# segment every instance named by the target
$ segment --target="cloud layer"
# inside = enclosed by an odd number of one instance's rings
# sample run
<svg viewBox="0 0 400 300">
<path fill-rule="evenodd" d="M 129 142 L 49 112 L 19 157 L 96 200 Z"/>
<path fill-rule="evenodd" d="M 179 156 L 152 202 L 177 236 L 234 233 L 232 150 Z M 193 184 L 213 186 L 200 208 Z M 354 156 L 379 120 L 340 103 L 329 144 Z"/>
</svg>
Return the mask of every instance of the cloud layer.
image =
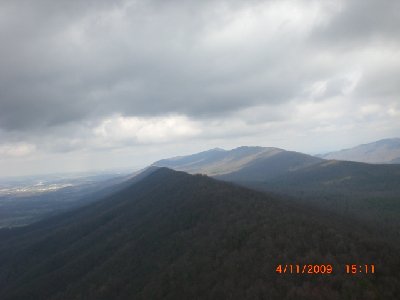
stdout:
<svg viewBox="0 0 400 300">
<path fill-rule="evenodd" d="M 400 103 L 400 20 L 397 16 L 400 6 L 397 0 L 255 1 L 90 1 L 10 0 L 0 2 L 0 142 L 0 164 L 10 166 L 21 164 L 21 155 L 32 161 L 32 168 L 25 160 L 26 172 L 38 172 L 37 160 L 68 155 L 76 161 L 91 154 L 106 166 L 113 166 L 114 157 L 98 154 L 111 149 L 125 153 L 137 151 L 136 157 L 126 156 L 126 160 L 135 159 L 143 161 L 152 147 L 158 148 L 153 157 L 164 156 L 171 148 L 180 153 L 193 149 L 215 146 L 229 147 L 247 143 L 285 147 L 310 152 L 330 150 L 380 138 L 398 135 Z"/>
</svg>

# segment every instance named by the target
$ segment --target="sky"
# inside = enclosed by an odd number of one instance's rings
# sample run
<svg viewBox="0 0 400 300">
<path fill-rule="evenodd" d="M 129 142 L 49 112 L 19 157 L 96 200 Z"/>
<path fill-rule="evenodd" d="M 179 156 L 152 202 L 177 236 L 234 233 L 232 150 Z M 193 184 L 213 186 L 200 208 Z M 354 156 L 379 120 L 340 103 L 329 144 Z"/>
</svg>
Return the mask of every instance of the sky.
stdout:
<svg viewBox="0 0 400 300">
<path fill-rule="evenodd" d="M 216 147 L 229 149 L 243 145 L 271 146 L 313 154 L 329 152 L 381 139 L 400 136 L 400 0 L 280 0 L 258 1 L 186 0 L 111 1 L 99 0 L 1 0 L 0 6 L 0 176 L 17 176 L 33 174 L 128 168 L 136 169 L 162 158 L 193 153 Z"/>
</svg>

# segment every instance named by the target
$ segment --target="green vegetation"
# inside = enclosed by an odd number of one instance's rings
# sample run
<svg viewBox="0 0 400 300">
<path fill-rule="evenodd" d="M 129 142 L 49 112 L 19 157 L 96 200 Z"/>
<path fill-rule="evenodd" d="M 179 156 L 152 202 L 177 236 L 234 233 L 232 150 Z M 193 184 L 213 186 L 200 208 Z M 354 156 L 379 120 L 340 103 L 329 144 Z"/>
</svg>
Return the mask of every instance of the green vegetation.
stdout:
<svg viewBox="0 0 400 300">
<path fill-rule="evenodd" d="M 242 299 L 400 299 L 400 259 L 397 246 L 382 239 L 372 239 L 371 229 L 347 219 L 322 212 L 295 206 L 284 198 L 268 195 L 199 175 L 194 176 L 162 168 L 155 171 L 137 182 L 102 200 L 80 209 L 26 227 L 0 231 L 0 296 L 2 300 L 19 299 Z M 332 264 L 335 271 L 330 275 L 276 274 L 275 270 L 278 264 Z M 345 264 L 375 264 L 377 274 L 344 274 Z"/>
<path fill-rule="evenodd" d="M 300 153 L 273 148 L 253 147 L 242 147 L 227 151 L 208 151 L 188 156 L 158 162 L 155 164 L 195 173 L 205 173 L 210 176 L 261 191 L 277 193 L 302 206 L 306 205 L 309 209 L 321 209 L 330 213 L 341 215 L 351 219 L 368 223 L 371 227 L 379 228 L 377 235 L 390 235 L 396 244 L 400 239 L 400 165 L 381 165 L 361 163 L 348 161 L 326 160 Z M 240 164 L 239 169 L 236 160 L 247 163 Z"/>
<path fill-rule="evenodd" d="M 324 161 L 319 163 L 274 177 L 263 180 L 251 180 L 251 176 L 247 177 L 249 181 L 241 181 L 244 177 L 233 179 L 239 184 L 263 191 L 273 191 L 281 195 L 290 196 L 293 202 L 345 216 L 352 219 L 365 222 L 377 230 L 378 235 L 390 235 L 397 244 L 400 238 L 400 165 L 376 165 L 353 162 L 339 161 Z"/>
</svg>

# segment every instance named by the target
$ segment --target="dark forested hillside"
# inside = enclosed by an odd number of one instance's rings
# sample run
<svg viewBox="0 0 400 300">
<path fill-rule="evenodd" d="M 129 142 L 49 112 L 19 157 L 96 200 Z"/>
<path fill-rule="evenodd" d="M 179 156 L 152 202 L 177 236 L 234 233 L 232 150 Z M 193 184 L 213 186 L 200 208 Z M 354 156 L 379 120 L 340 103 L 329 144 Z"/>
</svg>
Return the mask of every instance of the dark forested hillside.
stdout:
<svg viewBox="0 0 400 300">
<path fill-rule="evenodd" d="M 267 181 L 286 174 L 301 170 L 325 161 L 319 158 L 293 151 L 283 151 L 267 157 L 261 157 L 254 160 L 243 166 L 239 169 L 229 173 L 213 176 L 216 178 L 220 178 L 226 180 L 235 182 L 250 181 Z"/>
<path fill-rule="evenodd" d="M 309 205 L 367 222 L 372 226 L 379 228 L 383 234 L 391 234 L 395 239 L 400 240 L 400 165 L 377 165 L 346 161 L 329 161 L 325 160 L 305 167 L 278 175 L 272 178 L 268 176 L 261 178 L 252 176 L 248 172 L 248 176 L 219 176 L 218 178 L 231 181 L 253 188 L 264 191 L 273 191 L 285 195 L 291 196 L 293 201 Z"/>
<path fill-rule="evenodd" d="M 341 218 L 292 206 L 285 200 L 199 175 L 195 176 L 162 168 L 103 200 L 76 211 L 67 213 L 26 227 L 0 231 L 0 299 L 208 299 L 398 299 L 400 295 L 400 260 L 397 247 L 382 240 L 373 240 L 367 228 Z M 291 274 L 285 265 L 299 265 L 301 273 L 304 264 L 333 265 L 332 274 Z M 345 264 L 375 265 L 375 274 L 345 274 Z M 287 274 L 277 274 L 276 269 L 281 263 Z"/>
<path fill-rule="evenodd" d="M 370 164 L 347 161 L 327 160 L 296 152 L 273 148 L 253 147 L 240 147 L 229 151 L 225 151 L 225 156 L 215 156 L 212 163 L 213 169 L 209 168 L 209 160 L 203 159 L 198 162 L 195 158 L 199 155 L 203 158 L 205 152 L 176 159 L 163 160 L 155 164 L 160 165 L 167 164 L 169 167 L 194 173 L 204 173 L 215 178 L 236 183 L 256 190 L 279 193 L 285 197 L 289 196 L 292 201 L 313 208 L 323 209 L 330 212 L 366 222 L 375 227 L 379 227 L 381 234 L 389 234 L 400 242 L 400 166 L 395 164 Z M 232 154 L 237 152 L 244 153 L 246 158 L 245 162 Z M 229 153 L 230 159 L 225 158 Z M 236 168 L 229 168 L 229 166 L 236 166 Z M 250 153 L 259 153 L 251 156 Z"/>
</svg>

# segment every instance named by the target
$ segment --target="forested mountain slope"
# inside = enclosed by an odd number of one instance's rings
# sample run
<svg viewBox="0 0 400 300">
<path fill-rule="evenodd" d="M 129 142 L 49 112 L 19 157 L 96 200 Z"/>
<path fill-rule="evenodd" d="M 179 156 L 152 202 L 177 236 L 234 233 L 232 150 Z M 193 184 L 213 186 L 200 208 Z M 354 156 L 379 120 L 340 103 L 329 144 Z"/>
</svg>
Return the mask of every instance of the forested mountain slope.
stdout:
<svg viewBox="0 0 400 300">
<path fill-rule="evenodd" d="M 23 228 L 0 230 L 0 296 L 1 300 L 18 299 L 254 299 L 398 299 L 400 295 L 400 282 L 398 249 L 382 240 L 373 240 L 367 229 L 356 223 L 315 211 L 310 211 L 291 205 L 285 200 L 199 175 L 195 176 L 162 168 L 150 172 L 140 180 L 107 198 L 83 208 Z M 278 264 L 321 264 L 333 266 L 332 274 L 276 274 Z M 345 264 L 375 265 L 375 274 L 345 274 Z"/>
<path fill-rule="evenodd" d="M 161 161 L 155 164 L 161 165 L 166 164 L 173 169 L 181 169 L 194 173 L 204 173 L 218 179 L 237 183 L 244 186 L 262 191 L 272 191 L 286 196 L 290 196 L 293 201 L 324 209 L 328 211 L 347 216 L 379 226 L 382 232 L 386 234 L 390 231 L 396 239 L 400 239 L 400 165 L 392 164 L 371 164 L 347 161 L 327 160 L 296 152 L 281 150 L 277 151 L 267 150 L 276 148 L 248 147 L 241 147 L 225 153 L 233 153 L 237 151 L 248 152 L 268 153 L 268 155 L 260 155 L 247 160 L 246 164 L 240 164 L 239 168 L 226 172 L 227 160 L 220 157 L 214 158 L 213 165 L 223 167 L 219 172 L 217 167 L 210 172 L 197 164 L 191 164 L 196 155 Z M 233 156 L 228 165 L 235 165 L 235 157 Z M 178 162 L 185 161 L 183 165 Z"/>
<path fill-rule="evenodd" d="M 372 226 L 379 227 L 383 234 L 392 234 L 395 239 L 400 241 L 400 165 L 379 165 L 345 161 L 326 160 L 299 169 L 278 174 L 272 178 L 267 170 L 265 177 L 254 176 L 249 172 L 223 175 L 216 178 L 234 182 L 257 190 L 277 193 L 290 196 L 292 200 L 343 215 L 367 222 Z"/>
</svg>

